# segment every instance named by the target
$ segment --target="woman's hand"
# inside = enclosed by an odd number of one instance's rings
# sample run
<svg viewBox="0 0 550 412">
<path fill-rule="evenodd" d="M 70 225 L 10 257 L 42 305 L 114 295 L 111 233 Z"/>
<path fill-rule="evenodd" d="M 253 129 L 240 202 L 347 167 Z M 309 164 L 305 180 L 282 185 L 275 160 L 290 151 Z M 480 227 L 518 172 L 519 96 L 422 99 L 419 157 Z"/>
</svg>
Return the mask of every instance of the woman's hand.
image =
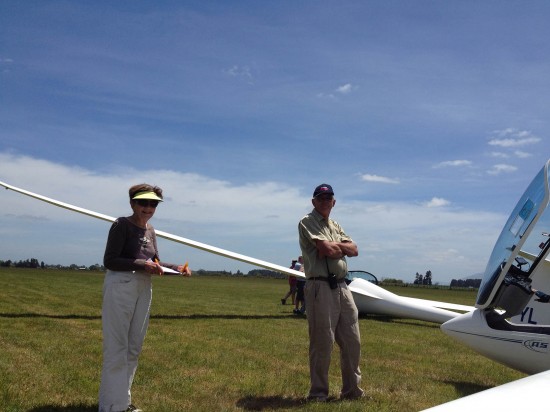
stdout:
<svg viewBox="0 0 550 412">
<path fill-rule="evenodd" d="M 177 269 L 182 275 L 186 277 L 190 277 L 192 274 L 192 272 L 187 263 L 183 265 L 179 265 Z"/>
<path fill-rule="evenodd" d="M 162 268 L 158 262 L 149 261 L 145 261 L 145 271 L 150 274 L 153 275 L 158 275 L 162 276 L 163 272 Z"/>
</svg>

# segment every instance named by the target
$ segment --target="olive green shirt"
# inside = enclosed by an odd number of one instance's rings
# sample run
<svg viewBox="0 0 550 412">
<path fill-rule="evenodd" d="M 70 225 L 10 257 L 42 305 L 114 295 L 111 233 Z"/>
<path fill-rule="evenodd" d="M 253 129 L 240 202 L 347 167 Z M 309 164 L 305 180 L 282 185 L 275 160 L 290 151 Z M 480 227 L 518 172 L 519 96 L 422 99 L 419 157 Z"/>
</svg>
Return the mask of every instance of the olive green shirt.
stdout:
<svg viewBox="0 0 550 412">
<path fill-rule="evenodd" d="M 347 274 L 347 262 L 345 257 L 338 259 L 324 258 L 320 259 L 316 245 L 317 240 L 337 242 L 352 241 L 337 222 L 331 219 L 326 219 L 314 209 L 313 211 L 301 219 L 298 226 L 299 237 L 299 241 L 303 259 L 306 278 L 315 277 L 328 277 L 329 271 L 337 276 L 337 278 L 344 278 Z"/>
</svg>

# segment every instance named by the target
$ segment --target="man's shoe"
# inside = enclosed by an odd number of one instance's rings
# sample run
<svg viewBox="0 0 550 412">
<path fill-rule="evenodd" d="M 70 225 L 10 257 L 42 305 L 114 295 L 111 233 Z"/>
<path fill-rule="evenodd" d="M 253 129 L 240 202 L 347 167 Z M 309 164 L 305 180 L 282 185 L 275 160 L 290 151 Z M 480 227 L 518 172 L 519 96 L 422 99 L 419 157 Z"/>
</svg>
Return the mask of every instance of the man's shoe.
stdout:
<svg viewBox="0 0 550 412">
<path fill-rule="evenodd" d="M 142 410 L 136 407 L 132 404 L 130 404 L 126 410 L 125 412 L 142 412 Z"/>
<path fill-rule="evenodd" d="M 341 395 L 340 398 L 340 399 L 345 400 L 356 400 L 365 397 L 365 394 L 363 390 L 359 389 L 359 390 L 353 393 L 345 395 Z"/>
<path fill-rule="evenodd" d="M 285 299 L 281 299 L 281 304 L 284 305 L 286 304 L 286 300 Z"/>
</svg>

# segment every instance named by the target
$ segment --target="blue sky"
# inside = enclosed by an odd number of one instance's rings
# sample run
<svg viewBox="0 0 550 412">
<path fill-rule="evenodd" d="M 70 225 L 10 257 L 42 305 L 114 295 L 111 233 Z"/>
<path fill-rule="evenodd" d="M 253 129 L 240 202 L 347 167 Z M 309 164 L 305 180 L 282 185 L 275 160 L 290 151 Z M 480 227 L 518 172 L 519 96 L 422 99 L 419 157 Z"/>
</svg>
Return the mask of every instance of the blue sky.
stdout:
<svg viewBox="0 0 550 412">
<path fill-rule="evenodd" d="M 435 282 L 442 283 L 483 271 L 500 230 L 516 201 L 549 156 L 550 34 L 550 3 L 543 1 L 259 1 L 126 1 L 5 1 L 0 4 L 0 181 L 115 217 L 129 214 L 127 187 L 142 180 L 162 186 L 167 197 L 151 223 L 158 229 L 282 265 L 298 255 L 297 221 L 310 210 L 312 189 L 322 181 L 334 185 L 337 203 L 332 215 L 358 244 L 360 256 L 349 260 L 349 268 L 412 281 L 416 272 L 432 271 Z M 102 262 L 108 224 L 5 191 L 1 193 L 0 233 L 4 238 L 0 259 L 36 258 L 47 263 L 90 264 Z M 253 267 L 167 242 L 161 242 L 161 258 L 174 261 L 189 260 L 193 269 L 249 270 Z"/>
</svg>

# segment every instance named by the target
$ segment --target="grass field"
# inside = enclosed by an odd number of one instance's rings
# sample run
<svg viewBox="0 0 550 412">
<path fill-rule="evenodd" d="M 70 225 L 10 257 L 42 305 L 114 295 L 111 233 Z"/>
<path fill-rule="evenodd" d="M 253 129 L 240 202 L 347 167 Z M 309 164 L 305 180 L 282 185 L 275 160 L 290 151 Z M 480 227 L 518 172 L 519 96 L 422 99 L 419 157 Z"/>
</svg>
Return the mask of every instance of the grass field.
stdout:
<svg viewBox="0 0 550 412">
<path fill-rule="evenodd" d="M 363 386 L 368 396 L 358 401 L 332 401 L 326 404 L 306 403 L 304 399 L 308 391 L 307 336 L 307 320 L 292 314 L 292 307 L 280 305 L 280 297 L 288 290 L 285 280 L 214 277 L 156 277 L 154 281 L 151 320 L 133 387 L 133 400 L 146 411 L 318 411 L 417 411 L 526 376 L 483 358 L 442 334 L 437 325 L 419 321 L 368 316 L 361 316 Z M 0 268 L 0 412 L 96 411 L 101 364 L 101 294 L 103 274 L 84 272 Z M 391 291 L 402 295 L 474 305 L 475 292 L 396 287 Z M 336 397 L 340 387 L 339 358 L 336 346 L 330 373 L 331 395 Z"/>
</svg>

